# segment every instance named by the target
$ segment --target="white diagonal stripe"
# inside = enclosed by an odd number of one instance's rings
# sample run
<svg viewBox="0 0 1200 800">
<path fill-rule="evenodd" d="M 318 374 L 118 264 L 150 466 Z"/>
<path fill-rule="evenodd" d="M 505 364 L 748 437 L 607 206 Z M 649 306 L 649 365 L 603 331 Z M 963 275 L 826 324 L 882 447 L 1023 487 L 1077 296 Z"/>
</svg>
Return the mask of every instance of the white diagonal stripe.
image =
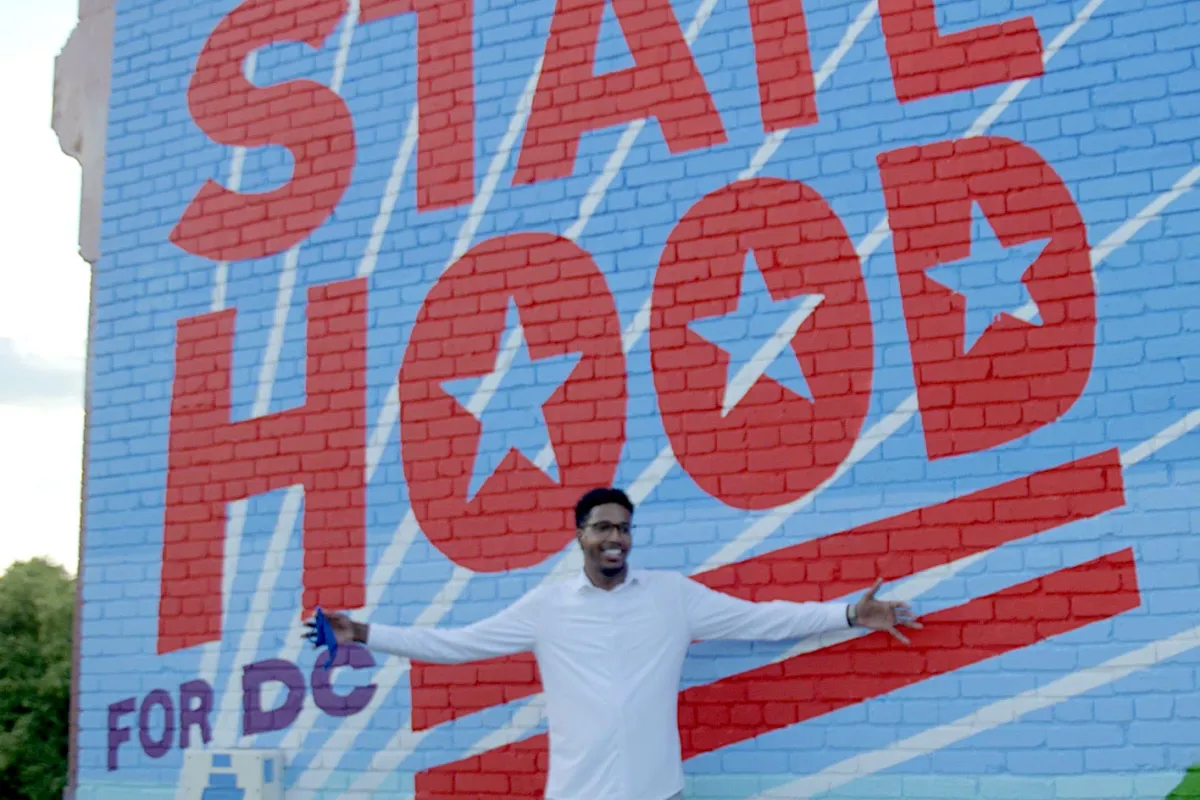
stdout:
<svg viewBox="0 0 1200 800">
<path fill-rule="evenodd" d="M 517 102 L 516 108 L 498 148 L 491 161 L 481 187 L 475 197 L 456 238 L 454 247 L 442 270 L 443 274 L 470 249 L 473 238 L 481 223 L 531 111 L 533 97 L 541 71 L 542 61 L 540 56 Z M 393 381 L 370 436 L 367 454 L 367 481 L 372 479 L 384 450 L 399 419 L 399 383 Z M 415 110 L 409 126 L 415 126 L 416 117 Z"/>
<path fill-rule="evenodd" d="M 973 138 L 985 132 L 1030 82 L 1029 77 L 1010 83 L 995 102 L 975 122 L 964 134 L 964 138 Z M 1062 29 L 1045 49 L 1042 56 L 1043 66 L 1047 65 L 1061 49 L 1091 17 L 1098 8 L 1103 4 L 1104 0 L 1091 0 L 1076 16 L 1071 24 Z"/>
<path fill-rule="evenodd" d="M 622 168 L 635 142 L 647 124 L 647 119 L 638 119 L 628 124 L 600 172 L 581 201 L 576 221 L 563 233 L 564 237 L 573 241 L 577 240 L 602 202 L 609 188 Z M 684 34 L 685 42 L 690 46 L 694 43 L 710 18 L 716 4 L 716 0 L 703 0 Z"/>
<path fill-rule="evenodd" d="M 1121 454 L 1121 463 L 1124 468 L 1138 464 L 1163 448 L 1173 443 L 1194 430 L 1200 426 L 1200 409 L 1195 409 L 1148 440 L 1137 445 Z"/>
<path fill-rule="evenodd" d="M 820 66 L 814 77 L 814 93 L 820 89 L 836 70 L 845 56 L 866 27 L 871 23 L 878 12 L 878 0 L 872 0 L 863 7 L 847 29 L 836 47 Z M 749 166 L 738 176 L 738 180 L 747 180 L 758 175 L 770 159 L 776 153 L 793 129 L 782 129 L 773 132 L 767 137 L 752 157 Z"/>
<path fill-rule="evenodd" d="M 304 495 L 302 486 L 291 486 L 286 491 L 274 531 L 268 544 L 258 582 L 235 653 L 236 662 L 243 665 L 253 661 L 262 632 L 262 623 L 270 609 L 270 601 L 287 554 L 289 542 L 293 538 Z M 223 692 L 219 695 L 220 701 L 213 730 L 214 746 L 226 748 L 236 746 L 242 738 L 238 726 L 238 715 L 241 711 L 242 694 L 240 690 L 242 671 L 235 667 L 229 672 Z M 275 692 L 271 692 L 269 696 L 264 695 L 265 707 L 272 708 Z M 271 684 L 276 690 L 279 684 Z"/>
<path fill-rule="evenodd" d="M 805 295 L 803 301 L 740 369 L 727 384 L 723 400 L 721 412 L 722 417 L 727 416 L 746 395 L 775 360 L 789 346 L 799 329 L 824 299 L 823 295 Z"/>
<path fill-rule="evenodd" d="M 886 747 L 847 759 L 818 772 L 755 796 L 755 800 L 797 800 L 822 794 L 855 781 L 940 750 L 979 734 L 1016 721 L 1027 714 L 1050 707 L 1115 682 L 1200 646 L 1200 626 L 1151 643 L 1092 667 L 1064 676 L 1045 685 L 990 704 L 952 722 L 932 728 L 898 741 Z"/>
<path fill-rule="evenodd" d="M 268 413 L 293 291 L 301 245 L 296 244 L 286 252 L 280 274 L 272 325 L 260 369 L 255 400 L 251 413 L 252 418 L 262 417 Z M 245 629 L 225 691 L 218 700 L 223 710 L 231 703 L 230 694 L 240 698 L 234 678 L 240 678 L 240 666 L 246 662 L 250 632 L 260 632 L 282 564 L 282 557 L 276 558 L 270 555 L 265 562 L 245 624 Z M 248 503 L 244 500 L 229 504 L 230 516 L 224 543 L 222 602 L 223 614 L 228 612 L 234 579 L 237 574 Z M 344 18 L 330 86 L 333 92 L 340 93 L 358 17 L 359 0 L 350 0 L 348 12 Z M 285 495 L 272 539 L 272 547 L 281 540 L 285 548 L 298 511 L 303 489 L 293 485 Z M 212 685 L 220 653 L 219 646 L 205 652 L 200 669 L 200 678 Z M 236 731 L 217 727 L 213 732 L 215 739 L 237 740 Z M 223 713 L 218 719 L 218 725 L 232 726 L 234 717 Z M 235 162 L 240 180 L 242 162 L 235 150 Z M 227 630 L 227 624 L 223 621 L 222 630 Z M 248 65 L 254 63 L 250 54 Z"/>
<path fill-rule="evenodd" d="M 356 272 L 356 277 L 362 278 L 372 276 L 377 265 L 378 256 L 402 188 L 404 178 L 419 140 L 419 104 L 413 104 L 397 156 L 394 161 L 384 192 L 380 200 L 379 210 L 372 227 L 372 232 Z"/>
<path fill-rule="evenodd" d="M 482 183 L 456 239 L 448 266 L 456 261 L 469 250 L 476 232 L 483 219 L 513 150 L 531 112 L 533 99 L 542 69 L 544 56 L 539 56 L 518 100 L 516 108 Z"/>
<path fill-rule="evenodd" d="M 509 334 L 503 341 L 497 354 L 494 369 L 484 377 L 468 401 L 466 409 L 476 420 L 480 419 L 511 366 L 523 342 L 523 327 L 518 319 Z"/>
</svg>

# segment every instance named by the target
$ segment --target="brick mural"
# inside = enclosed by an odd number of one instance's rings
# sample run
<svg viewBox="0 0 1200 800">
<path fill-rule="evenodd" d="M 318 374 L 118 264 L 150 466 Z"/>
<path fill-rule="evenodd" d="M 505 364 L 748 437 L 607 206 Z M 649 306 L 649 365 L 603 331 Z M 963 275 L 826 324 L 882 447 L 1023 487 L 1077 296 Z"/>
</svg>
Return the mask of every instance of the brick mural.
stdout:
<svg viewBox="0 0 1200 800">
<path fill-rule="evenodd" d="M 488 617 L 536 586 L 580 570 L 572 506 L 589 487 L 618 485 L 636 501 L 633 565 L 681 572 L 714 589 L 750 600 L 855 598 L 882 578 L 882 597 L 910 602 L 926 623 L 907 644 L 859 630 L 790 642 L 698 642 L 691 647 L 678 700 L 688 798 L 1163 798 L 1194 783 L 1200 756 L 1200 391 L 1200 259 L 1200 63 L 1200 7 L 1182 0 L 1066 0 L 1049 4 L 958 0 L 122 0 L 117 9 L 92 353 L 77 741 L 77 798 L 529 798 L 542 797 L 548 760 L 538 668 L 529 653 L 457 665 L 424 664 L 343 646 L 329 671 L 301 633 L 317 607 L 384 624 L 460 626 Z"/>
</svg>

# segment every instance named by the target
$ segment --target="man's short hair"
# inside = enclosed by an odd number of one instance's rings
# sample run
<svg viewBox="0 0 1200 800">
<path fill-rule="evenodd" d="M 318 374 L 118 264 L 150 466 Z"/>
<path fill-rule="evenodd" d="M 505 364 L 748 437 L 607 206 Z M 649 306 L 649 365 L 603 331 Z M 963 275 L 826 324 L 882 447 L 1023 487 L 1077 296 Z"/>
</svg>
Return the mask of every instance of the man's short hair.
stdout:
<svg viewBox="0 0 1200 800">
<path fill-rule="evenodd" d="M 619 504 L 625 508 L 632 514 L 634 510 L 633 504 L 626 493 L 619 489 L 608 487 L 591 489 L 581 497 L 575 507 L 575 516 L 577 528 L 582 528 L 590 513 L 595 507 L 612 503 Z"/>
</svg>

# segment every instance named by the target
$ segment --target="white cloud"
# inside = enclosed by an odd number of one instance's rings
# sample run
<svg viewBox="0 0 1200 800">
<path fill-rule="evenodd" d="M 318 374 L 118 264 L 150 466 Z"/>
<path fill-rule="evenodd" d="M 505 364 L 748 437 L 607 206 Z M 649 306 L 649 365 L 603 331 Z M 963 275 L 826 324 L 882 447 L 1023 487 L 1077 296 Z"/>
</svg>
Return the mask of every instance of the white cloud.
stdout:
<svg viewBox="0 0 1200 800">
<path fill-rule="evenodd" d="M 4 178 L 4 191 L 0 193 L 0 507 L 0 572 L 14 560 L 46 555 L 74 572 L 77 560 L 83 425 L 83 363 L 86 345 L 90 271 L 77 253 L 80 167 L 61 151 L 50 127 L 54 60 L 74 25 L 78 0 L 40 0 L 6 6 L 6 24 L 0 31 L 0 95 L 5 101 L 4 124 L 0 129 L 0 173 Z"/>
<path fill-rule="evenodd" d="M 4 509 L 0 522 L 0 572 L 14 561 L 43 556 L 61 564 L 74 574 L 77 563 L 84 410 L 80 407 L 38 408 L 0 405 L 0 508 Z"/>
<path fill-rule="evenodd" d="M 23 351 L 15 340 L 0 337 L 0 405 L 63 406 L 78 408 L 83 406 L 84 386 L 84 359 L 48 358 L 32 352 Z"/>
</svg>

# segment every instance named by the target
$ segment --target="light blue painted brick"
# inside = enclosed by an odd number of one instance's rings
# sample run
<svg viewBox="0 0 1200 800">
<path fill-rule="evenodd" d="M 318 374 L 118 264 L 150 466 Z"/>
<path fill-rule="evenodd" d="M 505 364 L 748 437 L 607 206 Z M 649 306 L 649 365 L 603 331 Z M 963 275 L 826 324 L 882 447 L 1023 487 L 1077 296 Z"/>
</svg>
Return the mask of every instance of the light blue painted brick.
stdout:
<svg viewBox="0 0 1200 800">
<path fill-rule="evenodd" d="M 209 307 L 211 269 L 157 243 L 202 180 L 226 176 L 230 150 L 197 137 L 179 104 L 173 109 L 161 99 L 182 91 L 198 46 L 223 11 L 209 4 L 123 4 L 119 37 L 105 230 L 108 268 L 98 273 L 97 388 L 108 402 L 144 400 L 133 407 L 97 408 L 90 471 L 92 552 L 120 554 L 140 543 L 149 566 L 140 592 L 112 598 L 153 604 L 166 429 L 163 420 L 176 314 L 196 313 Z M 1194 164 L 1194 71 L 1158 54 L 1187 52 L 1196 38 L 1183 19 L 1200 21 L 1186 4 L 1147 4 L 1136 9 L 1106 3 L 993 127 L 1032 142 L 1066 180 L 1083 209 L 1093 244 L 1124 223 Z M 1099 269 L 1102 298 L 1097 370 L 1091 398 L 1076 404 L 1069 419 L 999 459 L 966 457 L 949 467 L 930 463 L 921 445 L 919 420 L 904 428 L 915 448 L 889 441 L 812 505 L 818 526 L 874 504 L 882 517 L 927 494 L 936 480 L 948 493 L 999 472 L 1029 470 L 1035 449 L 1047 458 L 1111 439 L 1132 442 L 1187 412 L 1191 398 L 1183 383 L 1200 381 L 1200 363 L 1179 331 L 1195 330 L 1191 299 L 1178 289 L 1191 279 L 1186 232 L 1152 223 Z M 874 151 L 954 135 L 976 118 L 1001 88 L 894 107 L 882 40 L 873 22 L 818 96 L 823 126 L 793 132 L 766 171 L 811 182 L 844 216 L 856 241 L 880 219 Z M 1194 690 L 1195 675 L 1181 673 L 1159 688 L 1153 680 L 1097 690 L 1100 696 L 1060 706 L 1030 723 L 1049 727 L 1016 733 L 1006 731 L 988 745 L 967 745 L 919 762 L 928 775 L 900 783 L 885 775 L 846 788 L 844 796 L 957 796 L 953 787 L 973 785 L 981 766 L 999 771 L 1024 742 L 1059 742 L 1037 761 L 1009 766 L 1043 775 L 1027 782 L 1024 796 L 1094 796 L 1053 776 L 1081 767 L 1078 761 L 1055 761 L 1057 750 L 1071 751 L 1089 770 L 1179 769 L 1195 754 L 1171 745 L 1141 749 L 1108 745 L 1112 732 L 1135 723 L 1131 697 L 1139 697 L 1137 724 L 1158 724 L 1164 699 Z M 1087 629 L 1095 652 L 1065 644 L 1005 660 L 1025 673 L 1047 678 L 1076 668 L 1075 656 L 1098 660 L 1138 634 L 1168 635 L 1185 626 L 1196 602 L 1187 593 L 1200 554 L 1180 546 L 1179 534 L 1196 529 L 1188 507 L 1171 499 L 1171 488 L 1186 480 L 1167 465 L 1182 464 L 1191 452 L 1186 438 L 1126 474 L 1129 513 L 1153 520 L 1153 533 L 1134 523 L 1146 617 Z M 627 323 L 650 288 L 650 271 L 674 219 L 700 194 L 744 167 L 750 153 L 672 162 L 681 176 L 712 176 L 713 184 L 676 178 L 649 160 L 664 157 L 654 121 L 634 150 L 580 243 L 596 255 Z M 412 15 L 356 31 L 350 94 L 356 109 L 361 151 L 356 178 L 382 187 L 409 107 L 414 57 Z M 372 284 L 372 323 L 389 326 L 372 337 L 392 380 L 415 308 L 445 261 L 443 243 L 455 237 L 454 215 L 411 214 L 411 173 Z M 492 4 L 479 38 L 498 41 L 478 61 L 480 130 L 492 149 L 507 122 L 508 111 L 545 36 L 550 4 Z M 759 135 L 745 8 L 717 9 L 696 48 L 720 100 L 731 141 L 756 147 Z M 743 515 L 720 515 L 695 502 L 695 488 L 678 469 L 647 503 L 665 521 L 665 511 L 688 504 L 687 513 L 659 526 L 643 547 L 643 565 L 688 570 L 709 556 Z M 985 664 L 964 677 L 915 687 L 904 710 L 883 704 L 842 715 L 831 759 L 856 755 L 854 733 L 865 720 L 938 725 L 956 717 L 938 710 L 941 699 L 983 694 L 998 672 Z M 567 227 L 590 180 L 546 184 L 534 191 L 508 192 L 505 176 L 475 239 L 533 226 Z M 621 474 L 633 479 L 663 445 L 643 338 L 631 369 L 630 428 Z M 362 249 L 341 243 L 370 235 L 376 204 L 372 196 L 348 197 L 305 264 L 335 264 Z M 1081 4 L 937 4 L 946 21 L 963 27 L 982 20 L 1034 13 L 1046 42 L 1069 23 Z M 878 334 L 874 406 L 893 409 L 912 389 L 912 371 L 902 322 L 891 340 Z M 247 331 L 264 339 L 271 323 L 276 277 L 270 260 L 250 267 L 262 281 L 244 285 L 238 336 Z M 790 752 L 787 742 L 770 747 L 742 746 L 721 754 L 751 783 L 767 772 L 811 773 L 817 761 L 809 754 L 776 764 L 769 757 Z M 806 3 L 815 64 L 838 42 L 857 9 L 839 3 Z M 476 619 L 509 602 L 532 584 L 474 580 L 450 621 Z M 987 559 L 986 575 L 1057 568 L 1071 549 L 1006 550 Z M 448 572 L 435 550 L 416 547 L 404 567 L 406 589 L 432 598 Z M 868 273 L 890 281 L 870 291 L 880 319 L 900 323 L 887 243 L 868 265 Z M 276 406 L 300 403 L 298 360 L 287 355 L 279 365 Z M 272 78 L 311 71 L 319 60 L 279 47 L 270 56 Z M 604 163 L 617 131 L 589 138 L 581 149 L 580 166 L 594 173 Z M 381 465 L 372 497 L 399 504 L 403 477 L 397 465 Z M 248 404 L 257 381 L 257 360 L 235 373 L 237 403 Z M 373 100 L 377 72 L 399 66 L 387 104 Z M 87 774 L 103 774 L 103 741 L 82 748 Z M 391 739 L 386 730 L 369 729 L 357 744 L 374 752 Z M 462 750 L 430 749 L 411 764 L 454 760 Z M 403 725 L 401 690 L 389 700 L 390 726 Z M 124 657 L 91 658 L 95 670 L 121 671 Z M 182 282 L 166 285 L 155 270 L 180 263 Z M 1183 230 L 1190 225 L 1191 208 L 1183 198 L 1171 207 Z M 940 597 L 967 597 L 962 579 L 940 588 Z M 140 766 L 140 779 L 173 775 L 168 767 Z M 107 608 L 85 608 L 84 620 L 105 620 Z M 333 44 L 327 44 L 317 73 L 323 80 Z M 638 225 L 618 224 L 618 214 L 639 214 Z M 405 614 L 415 618 L 425 601 L 405 603 Z M 292 606 L 279 596 L 270 603 L 281 612 Z M 132 70 L 138 64 L 158 60 L 149 73 Z M 382 542 L 396 520 L 371 535 Z M 261 540 L 251 539 L 246 547 L 261 557 Z M 250 594 L 238 591 L 237 607 L 248 607 Z M 365 157 L 367 143 L 379 143 L 379 154 Z M 402 281 L 388 272 L 409 268 Z"/>
</svg>

